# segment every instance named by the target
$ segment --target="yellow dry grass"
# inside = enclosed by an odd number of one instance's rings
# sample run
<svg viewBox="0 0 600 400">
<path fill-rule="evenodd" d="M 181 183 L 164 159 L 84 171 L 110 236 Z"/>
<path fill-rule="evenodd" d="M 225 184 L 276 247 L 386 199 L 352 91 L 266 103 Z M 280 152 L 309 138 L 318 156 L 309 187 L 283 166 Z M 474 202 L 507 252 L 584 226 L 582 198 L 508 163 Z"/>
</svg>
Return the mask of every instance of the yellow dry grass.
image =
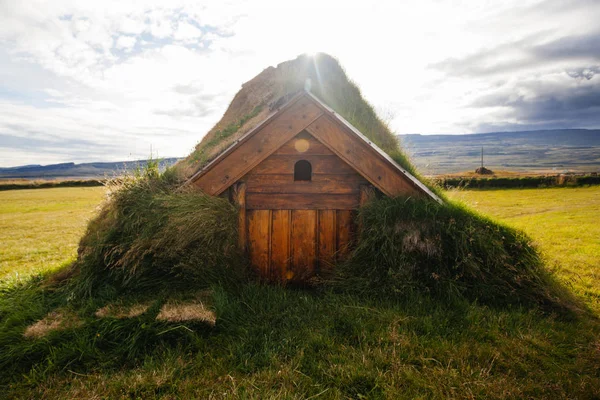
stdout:
<svg viewBox="0 0 600 400">
<path fill-rule="evenodd" d="M 37 339 L 45 336 L 52 331 L 63 330 L 80 326 L 82 323 L 76 314 L 71 311 L 62 309 L 57 309 L 49 313 L 42 319 L 28 326 L 23 335 L 28 338 Z"/>
<path fill-rule="evenodd" d="M 216 317 L 214 313 L 205 307 L 203 303 L 199 302 L 193 302 L 181 303 L 169 302 L 164 304 L 157 317 L 157 320 L 172 322 L 178 322 L 198 320 L 207 322 L 214 325 L 216 321 Z"/>
<path fill-rule="evenodd" d="M 116 319 L 133 318 L 138 317 L 147 311 L 151 305 L 151 303 L 138 303 L 136 304 L 128 305 L 114 304 L 110 304 L 103 307 L 97 310 L 94 315 L 99 318 L 118 318 Z"/>
</svg>

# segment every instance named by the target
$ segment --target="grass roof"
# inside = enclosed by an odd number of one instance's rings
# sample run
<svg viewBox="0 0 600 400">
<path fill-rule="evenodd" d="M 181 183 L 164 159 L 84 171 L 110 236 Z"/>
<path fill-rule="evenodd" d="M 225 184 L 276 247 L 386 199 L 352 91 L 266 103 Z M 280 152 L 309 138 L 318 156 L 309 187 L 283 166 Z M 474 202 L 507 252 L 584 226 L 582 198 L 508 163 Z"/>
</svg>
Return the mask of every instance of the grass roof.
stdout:
<svg viewBox="0 0 600 400">
<path fill-rule="evenodd" d="M 241 89 L 235 96 L 222 118 L 206 135 L 191 154 L 176 167 L 186 176 L 190 176 L 216 157 L 235 141 L 262 121 L 272 112 L 299 91 L 310 85 L 310 91 L 361 131 L 366 136 L 392 157 L 403 167 L 413 173 L 414 169 L 400 150 L 397 137 L 393 134 L 385 122 L 379 118 L 371 105 L 364 100 L 358 87 L 350 80 L 337 60 L 331 56 L 323 53 L 312 55 L 301 55 L 294 59 L 266 69 L 251 80 L 242 85 Z"/>
</svg>

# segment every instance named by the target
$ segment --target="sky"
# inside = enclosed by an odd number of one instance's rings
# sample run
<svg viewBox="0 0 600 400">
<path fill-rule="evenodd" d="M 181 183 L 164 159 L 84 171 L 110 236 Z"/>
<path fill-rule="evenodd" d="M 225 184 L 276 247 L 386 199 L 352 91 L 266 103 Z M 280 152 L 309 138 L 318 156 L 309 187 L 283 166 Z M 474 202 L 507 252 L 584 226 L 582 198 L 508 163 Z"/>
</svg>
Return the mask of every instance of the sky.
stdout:
<svg viewBox="0 0 600 400">
<path fill-rule="evenodd" d="M 337 58 L 367 99 L 396 133 L 447 134 L 565 128 L 600 128 L 600 0 L 439 1 L 283 1 L 93 0 L 0 0 L 0 167 L 66 162 L 127 161 L 156 157 L 184 157 L 218 120 L 241 85 L 268 67 L 305 53 L 326 52 Z"/>
</svg>

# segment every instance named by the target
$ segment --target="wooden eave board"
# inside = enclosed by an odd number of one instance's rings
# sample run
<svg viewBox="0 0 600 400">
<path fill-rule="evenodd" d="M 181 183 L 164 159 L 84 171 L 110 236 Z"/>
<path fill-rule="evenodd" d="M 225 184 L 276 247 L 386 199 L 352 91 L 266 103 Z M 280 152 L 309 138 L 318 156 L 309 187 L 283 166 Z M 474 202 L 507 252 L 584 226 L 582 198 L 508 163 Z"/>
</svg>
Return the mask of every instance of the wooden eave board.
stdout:
<svg viewBox="0 0 600 400">
<path fill-rule="evenodd" d="M 398 172 L 409 180 L 421 192 L 441 204 L 444 202 L 419 180 L 395 162 L 387 153 L 382 150 L 369 139 L 365 136 L 355 127 L 310 92 L 305 93 L 321 106 L 325 114 L 333 118 L 343 125 L 343 127 L 349 130 L 376 154 L 376 156 L 388 163 Z M 385 193 L 394 197 L 395 194 L 383 187 L 382 188 L 380 183 L 369 178 L 362 169 L 353 162 L 349 162 L 358 172 L 370 181 L 373 185 L 377 187 Z M 327 146 L 335 153 L 347 162 L 349 161 L 348 157 L 342 152 L 326 143 L 323 143 Z M 320 137 L 309 129 L 306 130 L 310 132 L 317 138 L 322 141 Z"/>
<path fill-rule="evenodd" d="M 191 178 L 187 183 L 192 184 L 200 188 L 209 195 L 219 195 L 253 168 L 305 128 L 323 114 L 323 110 L 309 97 L 304 93 L 300 93 L 268 118 L 246 134 L 219 156 Z"/>
<path fill-rule="evenodd" d="M 194 184 L 210 195 L 218 195 L 238 180 L 300 132 L 305 129 L 384 193 L 391 196 L 399 195 L 398 188 L 403 185 L 392 176 L 385 177 L 380 173 L 389 168 L 391 173 L 405 178 L 406 183 L 439 203 L 444 202 L 415 177 L 396 163 L 393 159 L 373 143 L 351 124 L 309 92 L 304 91 L 300 93 L 235 142 L 216 158 L 191 177 L 185 184 Z M 363 155 L 367 153 L 379 160 L 379 174 L 375 175 L 364 166 L 357 154 L 341 150 L 337 144 L 324 141 L 315 128 L 318 121 L 336 124 L 346 135 L 357 139 L 355 144 Z"/>
<path fill-rule="evenodd" d="M 264 126 L 276 117 L 279 112 L 291 106 L 297 100 L 304 95 L 301 91 L 281 107 L 273 111 L 262 121 L 228 146 L 224 151 L 219 154 L 207 164 L 193 174 L 184 184 L 184 186 L 193 183 L 206 173 L 210 169 L 243 143 L 250 137 L 260 130 Z"/>
</svg>

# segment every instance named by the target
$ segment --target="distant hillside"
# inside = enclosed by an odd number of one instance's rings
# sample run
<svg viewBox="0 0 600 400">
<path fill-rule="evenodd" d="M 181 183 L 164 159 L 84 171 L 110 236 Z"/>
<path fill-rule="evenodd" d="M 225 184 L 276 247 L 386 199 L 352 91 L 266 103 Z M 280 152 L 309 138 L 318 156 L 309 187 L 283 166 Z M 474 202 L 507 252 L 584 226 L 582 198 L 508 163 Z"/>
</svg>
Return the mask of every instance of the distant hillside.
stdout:
<svg viewBox="0 0 600 400">
<path fill-rule="evenodd" d="M 483 146 L 485 166 L 493 170 L 506 170 L 540 172 L 549 171 L 560 172 L 567 171 L 596 172 L 600 171 L 600 130 L 572 129 L 550 130 L 488 133 L 459 135 L 424 135 L 418 134 L 400 135 L 401 145 L 411 156 L 413 162 L 421 172 L 427 175 L 442 174 L 474 170 L 481 164 L 481 150 Z"/>
<path fill-rule="evenodd" d="M 484 148 L 484 163 L 486 167 L 495 170 L 542 172 L 561 172 L 565 171 L 600 172 L 600 130 L 569 129 L 567 130 L 550 130 L 488 133 L 457 135 L 426 135 L 416 134 L 400 135 L 401 145 L 411 157 L 413 162 L 421 173 L 428 175 L 451 173 L 475 170 L 480 165 L 481 149 Z M 0 169 L 0 179 L 27 179 L 84 178 L 94 179 L 110 176 L 145 166 L 146 160 L 134 161 L 83 163 L 79 164 L 67 163 L 48 165 L 27 165 Z M 181 158 L 166 158 L 161 161 L 161 168 L 165 168 L 177 162 Z"/>
<path fill-rule="evenodd" d="M 6 168 L 0 168 L 0 179 L 44 179 L 67 178 L 79 178 L 81 179 L 100 178 L 117 175 L 127 171 L 132 171 L 138 168 L 142 168 L 147 164 L 148 160 L 139 160 L 137 161 L 107 162 L 85 163 L 78 164 L 72 163 L 65 163 L 49 165 L 29 165 Z M 167 158 L 160 161 L 160 168 L 164 169 L 180 160 L 179 158 Z"/>
</svg>

